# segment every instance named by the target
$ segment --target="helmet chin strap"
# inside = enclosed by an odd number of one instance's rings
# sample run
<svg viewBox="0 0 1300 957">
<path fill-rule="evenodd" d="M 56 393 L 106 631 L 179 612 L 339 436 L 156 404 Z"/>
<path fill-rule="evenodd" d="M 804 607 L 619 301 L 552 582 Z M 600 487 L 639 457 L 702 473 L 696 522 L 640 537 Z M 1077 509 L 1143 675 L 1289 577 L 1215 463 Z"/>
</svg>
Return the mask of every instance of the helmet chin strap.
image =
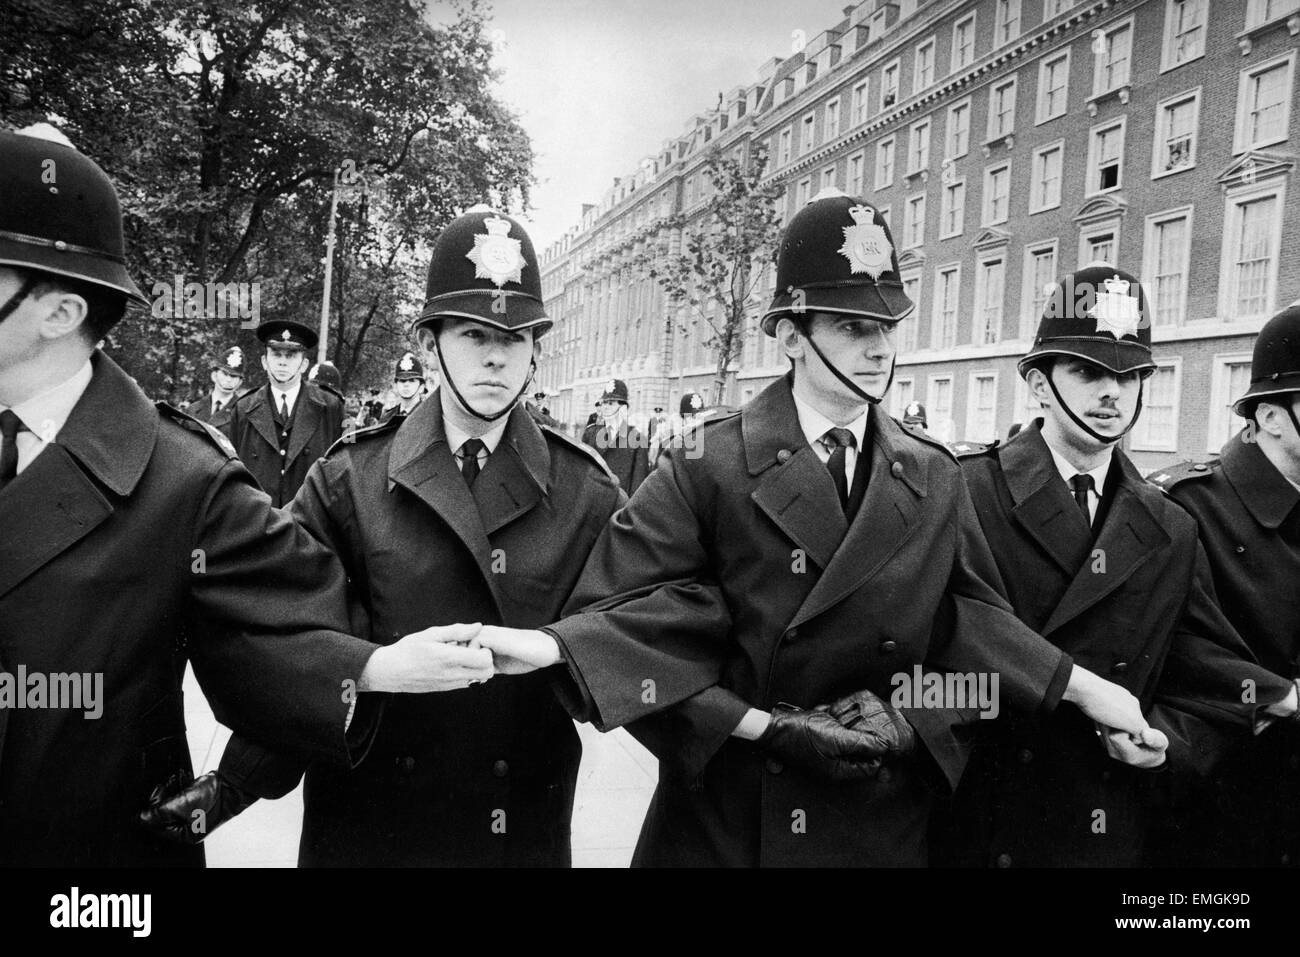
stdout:
<svg viewBox="0 0 1300 957">
<path fill-rule="evenodd" d="M 891 386 L 894 377 L 896 365 L 896 355 L 892 358 L 890 371 L 886 386 L 879 397 L 874 396 L 862 389 L 848 377 L 843 374 L 825 355 L 812 338 L 811 329 L 804 337 L 823 363 L 844 386 L 857 396 L 873 405 L 879 404 Z"/>
<path fill-rule="evenodd" d="M 464 409 L 475 417 L 485 422 L 495 422 L 510 412 L 525 394 L 535 376 L 536 368 L 536 362 L 535 357 L 530 360 L 530 366 L 528 375 L 523 385 L 510 402 L 497 412 L 489 415 L 478 411 L 467 401 L 458 388 L 447 366 L 440 347 L 440 336 L 435 332 L 434 343 L 443 377 L 452 390 L 457 400 Z"/>
<path fill-rule="evenodd" d="M 1143 405 L 1143 398 L 1144 380 L 1140 380 L 1136 407 L 1132 418 L 1126 427 L 1116 437 L 1104 436 L 1097 432 L 1082 421 L 1072 410 L 1062 397 L 1055 384 L 1049 368 L 1046 373 L 1046 378 L 1052 392 L 1060 406 L 1074 424 L 1095 440 L 1105 445 L 1109 445 L 1120 441 L 1135 425 L 1141 413 Z"/>
<path fill-rule="evenodd" d="M 0 323 L 8 318 L 31 293 L 37 285 L 39 280 L 29 275 L 24 281 L 20 287 L 0 309 Z"/>
</svg>

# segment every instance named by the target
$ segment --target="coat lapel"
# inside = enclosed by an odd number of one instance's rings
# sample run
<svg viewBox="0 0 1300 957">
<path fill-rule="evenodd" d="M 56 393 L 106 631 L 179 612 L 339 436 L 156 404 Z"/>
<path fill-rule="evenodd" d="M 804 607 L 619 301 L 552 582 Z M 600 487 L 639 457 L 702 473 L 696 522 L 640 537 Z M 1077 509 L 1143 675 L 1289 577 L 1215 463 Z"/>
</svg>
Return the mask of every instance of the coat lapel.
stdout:
<svg viewBox="0 0 1300 957">
<path fill-rule="evenodd" d="M 750 497 L 756 504 L 821 570 L 827 568 L 848 527 L 829 472 L 808 443 L 800 427 L 788 377 L 783 378 L 766 389 L 746 407 L 740 418 L 748 471 L 751 476 L 762 476 Z"/>
<path fill-rule="evenodd" d="M 92 355 L 93 378 L 58 435 L 0 495 L 0 597 L 102 524 L 115 511 L 112 503 L 96 480 L 117 496 L 128 496 L 138 483 L 152 455 L 158 431 L 158 414 L 140 390 L 112 361 L 98 351 Z"/>
<path fill-rule="evenodd" d="M 272 416 L 271 406 L 270 387 L 269 383 L 256 391 L 251 399 L 245 416 L 255 429 L 273 450 L 279 449 L 278 431 Z"/>
<path fill-rule="evenodd" d="M 1098 603 L 1122 584 L 1158 549 L 1168 544 L 1171 540 L 1138 492 L 1147 489 L 1147 484 L 1124 454 L 1117 449 L 1113 453 L 1112 468 L 1119 468 L 1121 472 L 1100 534 L 1076 572 L 1072 581 L 1041 632 L 1045 636 Z"/>
<path fill-rule="evenodd" d="M 1015 504 L 1011 511 L 1015 520 L 1057 564 L 1067 576 L 1074 576 L 1088 555 L 1091 547 L 1091 530 L 1057 470 L 1050 452 L 1036 423 L 1024 430 L 998 451 L 1002 472 Z"/>
<path fill-rule="evenodd" d="M 294 420 L 290 435 L 289 445 L 286 456 L 287 464 L 291 464 L 302 451 L 321 423 L 324 414 L 325 402 L 304 382 L 299 393 L 298 407 L 294 411 Z"/>
<path fill-rule="evenodd" d="M 474 484 L 471 494 L 477 506 L 485 534 L 491 535 L 505 525 L 531 510 L 544 497 L 550 465 L 550 456 L 543 436 L 522 406 L 516 406 L 512 411 L 501 440 Z"/>
<path fill-rule="evenodd" d="M 794 627 L 826 611 L 868 582 L 908 540 L 918 527 L 918 511 L 928 489 L 923 469 L 909 448 L 898 441 L 901 431 L 891 418 L 872 405 L 870 412 L 871 455 L 867 488 L 862 504 L 824 572 L 807 596 L 788 627 Z"/>
</svg>

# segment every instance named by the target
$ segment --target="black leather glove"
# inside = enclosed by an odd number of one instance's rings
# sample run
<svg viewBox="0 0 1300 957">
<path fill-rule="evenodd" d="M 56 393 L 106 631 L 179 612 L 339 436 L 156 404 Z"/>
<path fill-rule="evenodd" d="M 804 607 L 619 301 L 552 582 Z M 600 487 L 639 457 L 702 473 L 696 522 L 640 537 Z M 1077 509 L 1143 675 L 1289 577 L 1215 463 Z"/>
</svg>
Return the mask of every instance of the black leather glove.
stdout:
<svg viewBox="0 0 1300 957">
<path fill-rule="evenodd" d="M 831 781 L 859 780 L 874 777 L 880 767 L 885 750 L 875 737 L 847 728 L 828 712 L 819 710 L 805 711 L 787 704 L 779 704 L 771 711 L 771 721 L 757 743 L 772 754 Z"/>
<path fill-rule="evenodd" d="M 199 844 L 217 827 L 236 816 L 255 801 L 256 797 L 245 793 L 214 771 L 188 783 L 176 774 L 153 789 L 148 806 L 138 816 L 138 822 L 154 835 L 176 843 L 191 845 Z"/>
<path fill-rule="evenodd" d="M 902 757 L 910 754 L 915 750 L 916 738 L 914 730 L 901 713 L 869 690 L 863 689 L 817 709 L 826 711 L 845 727 L 860 733 L 872 740 L 881 753 L 893 757 Z"/>
</svg>

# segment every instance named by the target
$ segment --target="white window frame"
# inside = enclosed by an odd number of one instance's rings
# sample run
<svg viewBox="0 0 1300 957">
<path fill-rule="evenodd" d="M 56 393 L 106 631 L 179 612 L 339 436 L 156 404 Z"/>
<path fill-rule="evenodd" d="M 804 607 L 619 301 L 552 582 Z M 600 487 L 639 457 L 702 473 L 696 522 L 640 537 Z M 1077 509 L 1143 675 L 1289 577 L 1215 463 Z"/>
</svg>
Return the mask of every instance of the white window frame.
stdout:
<svg viewBox="0 0 1300 957">
<path fill-rule="evenodd" d="M 780 133 L 778 137 L 778 158 L 780 167 L 787 165 L 793 160 L 793 124 L 786 126 Z"/>
<path fill-rule="evenodd" d="M 924 271 L 921 265 L 900 269 L 900 281 L 905 292 L 909 281 L 914 279 L 917 284 L 917 294 L 912 300 L 915 307 L 913 312 L 902 324 L 903 337 L 897 345 L 897 351 L 902 354 L 914 353 L 918 350 L 919 338 L 919 323 L 923 307 L 924 281 Z"/>
<path fill-rule="evenodd" d="M 1294 78 L 1297 50 L 1291 50 L 1240 71 L 1238 93 L 1236 104 L 1237 118 L 1233 150 L 1234 156 L 1252 149 L 1260 149 L 1284 142 L 1289 138 L 1291 109 L 1293 103 L 1295 88 Z M 1285 63 L 1287 95 L 1283 99 L 1283 120 L 1280 125 L 1283 135 L 1255 142 L 1248 141 L 1248 129 L 1250 114 L 1245 110 L 1248 90 L 1252 77 L 1271 70 Z"/>
<path fill-rule="evenodd" d="M 973 111 L 971 97 L 967 98 L 953 104 L 948 108 L 945 125 L 944 148 L 944 161 L 958 159 L 969 154 Z M 964 109 L 966 115 L 965 124 L 965 146 L 958 151 L 958 145 L 955 141 L 956 128 L 955 123 L 955 115 Z"/>
<path fill-rule="evenodd" d="M 997 420 L 998 406 L 999 374 L 997 370 L 989 369 L 971 370 L 967 377 L 968 387 L 965 427 L 962 438 L 965 441 L 988 443 L 998 438 L 998 424 Z M 989 434 L 978 435 L 975 424 L 977 387 L 978 381 L 991 379 L 993 396 L 992 419 Z"/>
<path fill-rule="evenodd" d="M 1136 33 L 1133 15 L 1126 18 L 1110 23 L 1096 31 L 1101 33 L 1103 41 L 1108 43 L 1114 35 L 1127 29 L 1129 34 L 1128 44 L 1127 67 L 1123 79 L 1103 87 L 1103 78 L 1106 71 L 1107 60 L 1103 55 L 1094 53 L 1092 97 L 1099 97 L 1132 84 L 1133 61 L 1136 50 Z"/>
<path fill-rule="evenodd" d="M 976 29 L 976 11 L 972 10 L 969 14 L 955 21 L 953 25 L 952 34 L 951 64 L 950 73 L 954 73 L 969 66 L 977 60 L 976 45 L 977 36 Z M 961 29 L 969 25 L 970 53 L 969 59 L 963 62 L 959 56 L 958 40 Z"/>
<path fill-rule="evenodd" d="M 1202 87 L 1198 86 L 1192 89 L 1163 99 L 1157 104 L 1155 112 L 1155 126 L 1152 150 L 1152 166 L 1151 179 L 1158 179 L 1188 171 L 1196 167 L 1199 142 L 1199 115 Z M 1171 108 L 1188 100 L 1193 102 L 1193 120 L 1189 162 L 1167 170 L 1161 168 L 1167 143 L 1166 118 Z"/>
<path fill-rule="evenodd" d="M 1023 254 L 1020 313 L 1020 327 L 1021 339 L 1028 341 L 1033 338 L 1041 317 L 1040 312 L 1033 307 L 1037 292 L 1033 264 L 1036 257 L 1050 250 L 1054 258 L 1053 283 L 1059 278 L 1061 267 L 1059 238 L 1025 245 Z"/>
<path fill-rule="evenodd" d="M 1032 155 L 1029 206 L 1030 215 L 1048 211 L 1060 207 L 1062 201 L 1061 197 L 1065 176 L 1065 159 L 1064 138 L 1035 149 Z M 1040 206 L 1036 204 L 1036 197 L 1038 181 L 1037 176 L 1038 166 L 1040 157 L 1054 150 L 1059 151 L 1060 155 L 1060 169 L 1058 179 L 1057 193 L 1054 201 Z"/>
<path fill-rule="evenodd" d="M 1005 311 L 1008 255 L 1006 249 L 995 252 L 987 253 L 980 256 L 977 261 L 974 304 L 971 311 L 972 319 L 971 342 L 976 345 L 993 345 L 1002 341 L 1006 316 Z M 998 319 L 995 338 L 989 343 L 984 338 L 986 296 L 987 292 L 985 276 L 986 267 L 995 263 L 1002 263 L 1002 292 L 998 308 Z"/>
<path fill-rule="evenodd" d="M 891 416 L 900 421 L 904 415 L 906 406 L 915 400 L 915 376 L 896 376 L 891 392 Z M 905 387 L 910 390 L 908 396 L 904 396 Z"/>
<path fill-rule="evenodd" d="M 1108 262 L 1112 265 L 1118 265 L 1121 232 L 1121 220 L 1116 217 L 1091 224 L 1080 228 L 1077 255 L 1076 261 L 1080 268 L 1097 258 L 1087 250 L 1092 241 L 1108 234 L 1112 235 L 1112 243 L 1114 254 Z"/>
<path fill-rule="evenodd" d="M 816 111 L 812 110 L 805 114 L 800 121 L 798 154 L 801 158 L 811 152 L 816 142 L 816 132 L 815 128 L 816 118 Z"/>
<path fill-rule="evenodd" d="M 1127 114 L 1092 127 L 1089 131 L 1088 141 L 1089 145 L 1088 160 L 1085 182 L 1085 196 L 1089 197 L 1107 194 L 1121 190 L 1124 184 L 1124 165 L 1125 157 Z M 1117 128 L 1119 132 L 1118 173 L 1116 183 L 1112 186 L 1102 188 L 1093 184 L 1100 179 L 1093 173 L 1101 173 L 1098 165 L 1100 161 L 1099 150 L 1101 135 Z"/>
<path fill-rule="evenodd" d="M 995 0 L 995 16 L 994 45 L 995 49 L 1013 41 L 1022 33 L 1022 0 Z M 1008 23 L 1014 23 L 1015 27 L 1014 32 L 1007 29 Z M 1013 11 L 1015 15 L 1004 15 L 1004 10 Z"/>
<path fill-rule="evenodd" d="M 1052 19 L 1060 15 L 1074 6 L 1078 0 L 1044 0 L 1044 22 Z"/>
<path fill-rule="evenodd" d="M 897 57 L 882 67 L 881 92 L 881 111 L 895 107 L 901 102 L 901 59 Z M 886 103 L 885 99 L 890 91 L 888 79 L 892 72 L 894 80 L 892 92 L 894 96 L 894 103 Z"/>
<path fill-rule="evenodd" d="M 940 239 L 947 239 L 959 237 L 964 232 L 965 214 L 967 200 L 966 177 L 958 177 L 951 183 L 941 185 L 941 196 Z M 953 211 L 950 205 L 950 198 L 952 191 L 960 188 L 961 204 L 960 216 L 955 224 L 955 229 L 949 230 L 946 226 Z"/>
<path fill-rule="evenodd" d="M 796 194 L 796 212 L 806 206 L 811 199 L 812 194 L 811 189 L 811 177 L 806 177 L 797 183 Z"/>
<path fill-rule="evenodd" d="M 1204 57 L 1207 43 L 1210 0 L 1166 0 L 1162 47 L 1161 72 L 1167 72 Z M 1200 52 L 1174 63 L 1175 45 L 1176 38 L 1174 31 L 1177 5 L 1182 2 L 1200 2 L 1202 12 Z"/>
<path fill-rule="evenodd" d="M 846 190 L 851 196 L 858 197 L 864 195 L 866 189 L 865 176 L 865 150 L 860 150 L 848 157 L 846 167 Z M 857 184 L 854 186 L 854 170 L 855 162 L 857 169 Z"/>
<path fill-rule="evenodd" d="M 926 193 L 923 191 L 904 198 L 903 248 L 908 249 L 923 247 L 925 242 Z M 912 219 L 912 211 L 917 208 L 915 203 L 919 200 L 920 213 L 919 222 Z"/>
<path fill-rule="evenodd" d="M 829 188 L 838 188 L 837 165 L 833 165 L 823 168 L 819 177 L 819 191 Z M 830 183 L 827 182 L 827 174 L 829 174 Z"/>
<path fill-rule="evenodd" d="M 988 114 L 986 122 L 986 142 L 992 142 L 1014 134 L 1016 125 L 1016 117 L 1018 90 L 1018 77 L 1015 73 L 991 85 L 988 102 Z M 996 108 L 998 91 L 1010 87 L 1010 117 L 1009 126 L 1004 130 L 995 130 L 995 125 L 998 115 Z"/>
<path fill-rule="evenodd" d="M 864 78 L 854 86 L 851 93 L 850 112 L 850 128 L 861 125 L 868 120 L 869 92 L 869 78 Z"/>
<path fill-rule="evenodd" d="M 1281 263 L 1283 235 L 1282 229 L 1286 205 L 1286 181 L 1281 178 L 1272 178 L 1252 186 L 1231 189 L 1225 197 L 1223 238 L 1219 280 L 1219 316 L 1226 321 L 1265 319 L 1273 315 L 1277 298 L 1278 277 Z M 1270 197 L 1277 199 L 1272 234 L 1273 256 L 1269 268 L 1264 307 L 1260 312 L 1248 315 L 1236 315 L 1229 309 L 1236 297 L 1233 267 L 1236 259 L 1235 236 L 1239 234 L 1238 206 Z"/>
<path fill-rule="evenodd" d="M 1068 111 L 1070 87 L 1070 74 L 1072 57 L 1070 48 L 1043 57 L 1039 62 L 1039 70 L 1035 116 L 1036 125 L 1041 125 L 1066 115 Z M 1047 111 L 1047 96 L 1046 77 L 1049 66 L 1063 60 L 1065 81 L 1062 91 L 1063 102 L 1060 111 L 1049 115 Z"/>
<path fill-rule="evenodd" d="M 1173 430 L 1172 438 L 1160 440 L 1151 439 L 1146 430 L 1152 421 L 1149 415 L 1141 416 L 1130 433 L 1130 447 L 1133 451 L 1154 452 L 1177 452 L 1180 424 L 1182 390 L 1181 386 L 1182 356 L 1168 356 L 1154 359 L 1158 370 L 1153 375 L 1159 374 L 1159 370 L 1172 368 L 1174 373 L 1172 414 Z"/>
<path fill-rule="evenodd" d="M 937 350 L 951 350 L 958 343 L 962 316 L 961 302 L 962 264 L 959 260 L 938 266 L 934 270 L 934 288 L 931 307 L 931 347 Z M 951 341 L 946 343 L 942 341 L 942 334 L 945 328 L 942 314 L 943 300 L 942 296 L 943 278 L 947 274 L 955 275 L 952 329 Z"/>
<path fill-rule="evenodd" d="M 955 382 L 953 372 L 928 375 L 926 396 L 927 418 L 931 426 L 928 433 L 943 441 L 952 441 L 952 432 L 955 424 L 953 419 L 955 398 Z M 945 411 L 936 401 L 937 385 L 942 382 L 946 382 L 948 386 L 948 406 Z M 947 412 L 941 419 L 939 414 Z"/>
<path fill-rule="evenodd" d="M 823 142 L 830 142 L 840 136 L 840 114 L 841 100 L 838 96 L 828 101 L 824 106 L 823 123 Z"/>
<path fill-rule="evenodd" d="M 1033 396 L 1026 381 L 1018 375 L 1014 377 L 1015 381 L 1013 412 L 1012 424 L 1019 423 L 1023 429 L 1029 425 L 1037 418 L 1041 417 L 1042 405 Z"/>
<path fill-rule="evenodd" d="M 1191 248 L 1194 232 L 1194 206 L 1190 204 L 1145 216 L 1143 255 L 1143 276 L 1148 277 L 1144 284 L 1148 296 L 1152 296 L 1151 311 L 1153 326 L 1171 327 L 1156 321 L 1160 299 L 1154 296 L 1159 269 L 1155 239 L 1157 227 L 1178 219 L 1186 220 L 1186 241 L 1180 266 L 1182 278 L 1181 288 L 1178 292 L 1177 314 L 1185 321 L 1189 297 Z M 1183 325 L 1181 320 L 1172 326 Z"/>
<path fill-rule="evenodd" d="M 907 175 L 911 176 L 929 168 L 932 127 L 932 116 L 927 116 L 911 124 L 909 128 L 907 159 Z M 923 150 L 916 150 L 918 128 L 924 128 Z M 918 152 L 924 152 L 924 161 L 917 165 L 913 165 L 915 157 Z"/>
<path fill-rule="evenodd" d="M 897 171 L 897 165 L 896 136 L 891 135 L 882 139 L 877 143 L 876 152 L 876 160 L 873 166 L 873 186 L 876 191 L 892 185 Z M 881 180 L 881 160 L 882 150 L 888 144 L 890 161 L 888 179 Z"/>
<path fill-rule="evenodd" d="M 1293 6 L 1283 8 L 1283 12 L 1267 18 L 1264 15 L 1265 5 L 1264 0 L 1248 0 L 1246 16 L 1246 29 L 1251 30 L 1269 23 L 1275 22 L 1300 11 L 1300 2 L 1296 2 Z"/>
<path fill-rule="evenodd" d="M 933 85 L 937 79 L 937 44 L 933 34 L 926 39 L 917 44 L 914 48 L 914 77 L 913 96 Z M 928 82 L 922 82 L 923 78 L 921 68 L 921 50 L 929 47 L 930 75 Z"/>
<path fill-rule="evenodd" d="M 1244 365 L 1249 372 L 1252 360 L 1252 352 L 1216 353 L 1211 360 L 1211 385 L 1209 419 L 1207 426 L 1206 452 L 1219 452 L 1228 440 L 1246 422 L 1237 417 L 1230 404 L 1241 396 L 1230 394 L 1230 366 Z M 1239 420 L 1234 428 L 1234 418 Z"/>
<path fill-rule="evenodd" d="M 982 196 L 981 225 L 985 227 L 999 225 L 1008 222 L 1011 191 L 1011 160 L 987 166 L 984 171 Z M 992 188 L 992 176 L 999 171 L 1006 171 L 1007 185 L 1004 214 L 999 218 L 995 218 L 991 208 L 991 201 L 994 195 Z"/>
</svg>

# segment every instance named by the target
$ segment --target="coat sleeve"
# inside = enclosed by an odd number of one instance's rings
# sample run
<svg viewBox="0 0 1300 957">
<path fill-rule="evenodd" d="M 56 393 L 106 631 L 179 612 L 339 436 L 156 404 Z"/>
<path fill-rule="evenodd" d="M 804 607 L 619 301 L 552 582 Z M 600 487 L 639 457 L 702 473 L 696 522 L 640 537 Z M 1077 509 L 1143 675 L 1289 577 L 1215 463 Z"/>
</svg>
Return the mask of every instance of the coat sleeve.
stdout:
<svg viewBox="0 0 1300 957">
<path fill-rule="evenodd" d="M 720 587 L 709 579 L 709 561 L 698 511 L 698 496 L 677 458 L 649 477 L 625 507 L 615 513 L 598 538 L 565 609 L 565 617 L 550 628 L 561 645 L 581 700 L 563 701 L 573 715 L 605 731 L 672 705 L 714 685 L 720 676 L 732 620 Z"/>
<path fill-rule="evenodd" d="M 195 673 L 219 721 L 251 739 L 304 756 L 352 764 L 369 723 L 358 704 L 353 720 L 354 733 L 345 733 L 345 722 L 357 699 L 357 681 L 375 646 L 349 635 L 344 572 L 333 555 L 254 486 L 241 464 L 229 460 L 211 482 L 198 512 L 197 553 L 203 557 L 190 585 L 193 610 L 191 652 Z"/>
<path fill-rule="evenodd" d="M 634 442 L 630 443 L 632 450 L 632 462 L 629 487 L 627 491 L 629 496 L 634 495 L 636 491 L 649 475 L 649 452 L 646 441 L 642 438 L 640 433 L 636 430 Z"/>
</svg>

